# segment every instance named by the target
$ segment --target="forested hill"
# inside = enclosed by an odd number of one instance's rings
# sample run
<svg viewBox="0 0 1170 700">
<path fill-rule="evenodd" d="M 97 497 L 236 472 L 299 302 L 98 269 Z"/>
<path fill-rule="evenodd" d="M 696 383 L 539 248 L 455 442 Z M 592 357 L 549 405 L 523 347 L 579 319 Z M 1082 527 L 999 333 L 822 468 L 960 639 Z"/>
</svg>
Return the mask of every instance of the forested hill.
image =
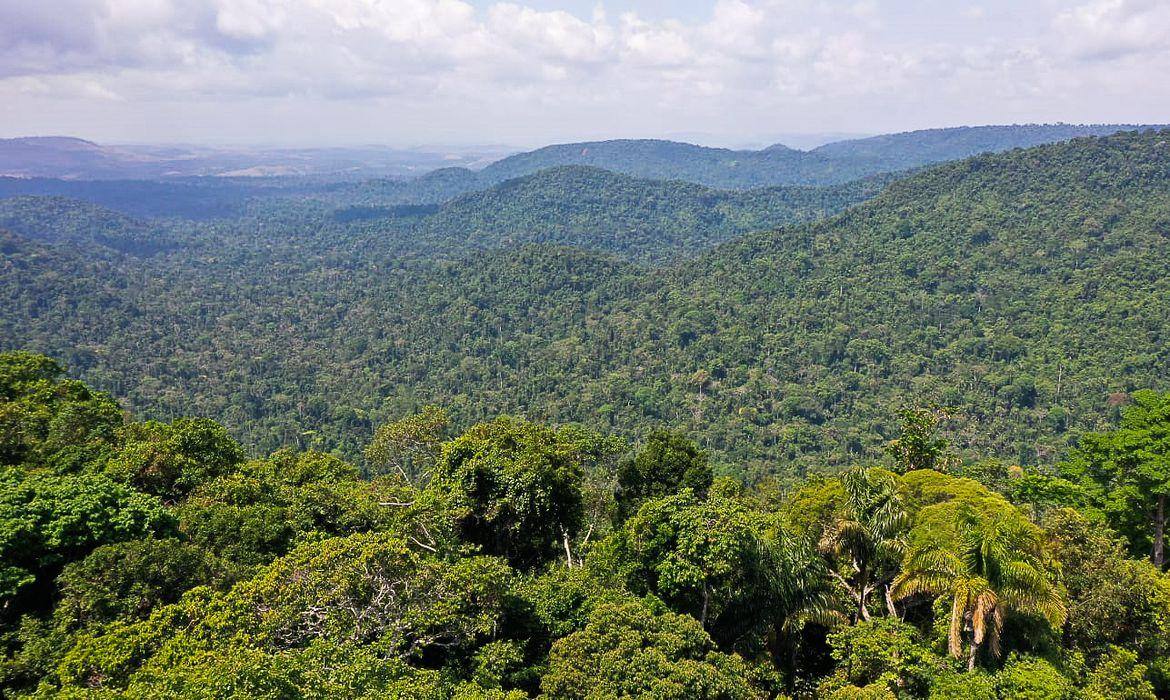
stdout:
<svg viewBox="0 0 1170 700">
<path fill-rule="evenodd" d="M 459 425 L 506 411 L 559 422 L 583 420 L 623 429 L 660 424 L 685 427 L 722 463 L 750 477 L 830 467 L 876 456 L 893 431 L 897 407 L 932 403 L 953 407 L 949 425 L 960 450 L 1030 463 L 1054 460 L 1080 431 L 1110 417 L 1115 403 L 1138 386 L 1163 388 L 1169 372 L 1165 323 L 1170 312 L 1170 134 L 1163 132 L 1083 139 L 944 165 L 893 184 L 880 196 L 828 221 L 754 234 L 681 265 L 648 271 L 603 255 L 541 244 L 436 258 L 401 256 L 401 246 L 375 230 L 322 229 L 301 237 L 280 229 L 210 229 L 189 248 L 78 271 L 79 247 L 7 253 L 0 267 L 4 346 L 51 351 L 90 381 L 114 392 L 147 416 L 200 414 L 218 418 L 262 449 L 298 443 L 356 451 L 376 423 L 433 402 L 448 407 Z"/>
<path fill-rule="evenodd" d="M 826 163 L 818 157 L 809 158 L 802 152 L 790 149 L 769 149 L 758 151 L 739 151 L 661 140 L 618 140 L 551 145 L 536 150 L 507 157 L 484 168 L 480 173 L 481 180 L 494 181 L 513 178 L 547 168 L 564 165 L 587 165 L 646 178 L 683 180 L 715 187 L 734 188 L 757 187 L 782 184 L 823 184 L 848 180 L 818 177 L 819 169 Z"/>
<path fill-rule="evenodd" d="M 178 244 L 175 232 L 125 215 L 98 205 L 67 198 L 30 196 L 0 199 L 0 230 L 7 229 L 33 240 L 53 244 L 71 244 L 85 247 L 91 254 L 116 251 L 133 254 L 148 254 L 174 247 Z"/>
<path fill-rule="evenodd" d="M 340 186 L 312 195 L 328 201 L 372 205 L 435 204 L 546 169 L 572 165 L 587 166 L 648 179 L 684 181 L 723 189 L 745 189 L 790 185 L 837 185 L 879 174 L 892 173 L 984 153 L 1066 140 L 1079 136 L 1099 136 L 1142 127 L 1119 125 L 1025 125 L 936 129 L 839 142 L 806 152 L 778 145 L 757 151 L 714 148 L 662 140 L 615 140 L 554 145 L 504 158 L 478 171 L 458 167 L 444 168 L 409 180 L 373 180 Z"/>
<path fill-rule="evenodd" d="M 636 260 L 653 262 L 691 255 L 747 232 L 822 218 L 875 195 L 888 181 L 881 177 L 829 187 L 776 187 L 742 191 L 718 190 L 679 181 L 646 180 L 586 166 L 563 166 L 545 170 L 452 200 L 421 222 L 417 235 L 431 239 L 488 248 L 525 243 L 550 243 L 611 252 Z"/>
<path fill-rule="evenodd" d="M 351 181 L 320 176 L 282 177 L 168 177 L 161 180 L 86 180 L 0 177 L 0 197 L 27 195 L 63 196 L 98 204 L 134 216 L 204 220 L 241 217 L 248 213 L 250 204 L 258 200 L 297 198 L 319 201 L 338 207 L 438 205 L 465 194 L 485 190 L 512 179 L 529 176 L 546 169 L 575 165 L 592 167 L 646 179 L 677 180 L 722 189 L 748 189 L 781 186 L 837 186 L 875 175 L 903 174 L 917 167 L 979 154 L 1070 139 L 1077 136 L 1109 134 L 1128 127 L 1117 125 L 1029 125 L 936 129 L 839 142 L 806 152 L 778 145 L 757 151 L 737 151 L 659 140 L 619 140 L 550 146 L 499 160 L 480 170 L 447 166 L 416 177 Z M 80 141 L 70 152 L 70 158 L 100 148 Z M 760 221 L 768 225 L 795 220 L 799 217 Z M 8 156 L 0 152 L 0 171 Z"/>
<path fill-rule="evenodd" d="M 776 431 L 792 457 L 808 447 L 814 452 L 863 451 L 864 432 L 884 430 L 868 421 L 887 401 L 964 407 L 953 423 L 963 442 L 1023 463 L 1049 460 L 1083 425 L 1069 424 L 1069 415 L 1106 415 L 1106 403 L 1145 382 L 1162 386 L 1170 374 L 1166 319 L 1170 316 L 1170 131 L 1079 140 L 944 165 L 891 186 L 880 196 L 828 222 L 752 235 L 722 247 L 683 270 L 674 298 L 685 298 L 697 330 L 688 348 L 694 370 L 729 376 L 706 391 L 707 411 L 744 416 L 745 444 Z"/>
<path fill-rule="evenodd" d="M 481 182 L 495 182 L 563 164 L 587 165 L 647 178 L 678 179 L 720 188 L 746 188 L 777 185 L 820 185 L 841 183 L 878 173 L 898 171 L 979 154 L 1072 139 L 1079 136 L 1099 136 L 1139 127 L 1123 125 L 1014 125 L 927 130 L 830 144 L 808 152 L 778 146 L 757 151 L 740 151 L 659 140 L 616 140 L 555 145 L 507 157 L 484 168 L 479 175 Z"/>
<path fill-rule="evenodd" d="M 1041 124 L 1018 126 L 987 126 L 929 129 L 834 142 L 816 148 L 811 152 L 838 162 L 848 162 L 885 172 L 890 172 L 959 159 L 984 153 L 998 152 L 1070 140 L 1077 137 L 1110 135 L 1120 131 L 1159 128 L 1150 126 L 1128 125 L 1095 125 Z"/>
<path fill-rule="evenodd" d="M 645 180 L 581 165 L 549 169 L 456 198 L 443 205 L 337 205 L 319 202 L 316 197 L 260 197 L 241 207 L 240 217 L 206 222 L 132 217 L 106 207 L 66 197 L 20 196 L 0 199 L 0 226 L 42 242 L 88 245 L 96 255 L 108 249 L 146 255 L 178 247 L 198 248 L 212 231 L 232 231 L 236 246 L 276 235 L 315 245 L 306 239 L 352 238 L 358 231 L 381 238 L 382 247 L 393 246 L 415 255 L 448 257 L 470 251 L 534 243 L 550 243 L 612 253 L 640 263 L 657 264 L 694 255 L 746 232 L 823 218 L 877 194 L 893 178 L 885 175 L 828 187 L 777 187 L 754 190 L 717 190 L 680 181 Z M 87 192 L 104 201 L 117 183 L 102 182 Z M 158 182 L 160 198 L 190 186 Z M 147 186 L 155 183 L 121 183 Z"/>
<path fill-rule="evenodd" d="M 249 200 L 260 197 L 329 192 L 347 187 L 341 183 L 324 183 L 292 178 L 174 178 L 160 181 L 144 180 L 68 180 L 64 179 L 0 177 L 0 197 L 11 198 L 22 196 L 55 196 L 84 201 L 112 209 L 127 215 L 139 217 L 181 218 L 197 220 L 235 217 L 243 213 Z"/>
</svg>

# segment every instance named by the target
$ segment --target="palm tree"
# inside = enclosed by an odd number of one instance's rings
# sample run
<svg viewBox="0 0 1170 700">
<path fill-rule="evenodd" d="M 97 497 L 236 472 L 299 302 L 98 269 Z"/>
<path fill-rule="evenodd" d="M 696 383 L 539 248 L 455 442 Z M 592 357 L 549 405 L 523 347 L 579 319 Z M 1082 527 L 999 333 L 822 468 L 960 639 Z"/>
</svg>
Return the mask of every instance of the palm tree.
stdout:
<svg viewBox="0 0 1170 700">
<path fill-rule="evenodd" d="M 900 600 L 920 593 L 948 597 L 952 601 L 948 640 L 949 653 L 956 658 L 962 658 L 964 643 L 968 645 L 967 668 L 973 670 L 983 647 L 994 657 L 1001 655 L 1000 636 L 1006 614 L 1013 611 L 1040 614 L 1055 628 L 1062 626 L 1066 617 L 1066 609 L 1060 592 L 1045 573 L 1039 537 L 1034 529 L 1013 514 L 1002 512 L 981 514 L 968 504 L 957 512 L 956 537 L 952 548 L 929 544 L 913 546 L 907 553 L 902 572 L 895 581 L 893 595 Z"/>
<path fill-rule="evenodd" d="M 905 548 L 908 519 L 898 494 L 896 476 L 880 468 L 857 468 L 845 474 L 842 481 L 847 496 L 845 513 L 825 530 L 819 542 L 819 551 L 834 558 L 849 569 L 847 576 L 832 568 L 829 572 L 850 594 L 856 605 L 853 621 L 871 619 L 867 605 L 870 594 L 880 587 L 884 593 L 889 614 L 896 617 L 898 612 L 889 591 Z"/>
<path fill-rule="evenodd" d="M 762 613 L 771 619 L 765 643 L 775 665 L 783 670 L 789 690 L 794 688 L 801 631 L 808 623 L 832 627 L 845 622 L 845 618 L 836 608 L 832 586 L 826 573 L 827 567 L 807 537 L 795 537 L 778 528 L 764 544 L 764 554 L 768 563 L 764 570 L 765 580 L 764 584 L 768 594 Z"/>
</svg>

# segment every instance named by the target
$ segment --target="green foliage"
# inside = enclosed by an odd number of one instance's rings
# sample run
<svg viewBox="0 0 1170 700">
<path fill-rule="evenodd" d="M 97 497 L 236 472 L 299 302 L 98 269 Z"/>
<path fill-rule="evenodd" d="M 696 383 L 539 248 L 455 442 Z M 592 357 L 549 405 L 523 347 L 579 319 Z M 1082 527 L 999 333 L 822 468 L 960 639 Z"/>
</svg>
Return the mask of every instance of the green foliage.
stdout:
<svg viewBox="0 0 1170 700">
<path fill-rule="evenodd" d="M 855 619 L 869 619 L 868 598 L 878 588 L 886 598 L 887 612 L 896 616 L 890 589 L 905 549 L 909 519 L 903 507 L 896 478 L 892 473 L 876 468 L 857 468 L 846 473 L 841 480 L 846 496 L 838 507 L 839 515 L 826 526 L 820 535 L 819 548 L 832 559 L 840 581 L 854 601 Z"/>
<path fill-rule="evenodd" d="M 623 604 L 603 604 L 593 611 L 584 630 L 569 635 L 554 643 L 549 659 L 549 669 L 540 683 L 544 696 L 553 699 L 607 700 L 626 697 L 650 697 L 668 699 L 732 700 L 765 697 L 746 682 L 746 665 L 738 656 L 721 654 L 696 620 L 690 617 L 654 609 L 644 604 L 631 602 Z"/>
<path fill-rule="evenodd" d="M 928 482 L 947 482 L 959 496 L 922 507 L 916 515 L 902 569 L 894 583 L 892 596 L 903 599 L 921 595 L 938 596 L 950 610 L 946 635 L 948 653 L 956 659 L 966 650 L 968 670 L 974 670 L 983 652 L 993 658 L 1000 656 L 1005 619 L 1014 614 L 1034 614 L 1058 630 L 1067 618 L 1067 605 L 1048 565 L 1040 531 L 1007 504 L 963 480 L 941 476 L 924 479 Z M 914 471 L 905 478 L 909 481 L 922 481 Z"/>
<path fill-rule="evenodd" d="M 397 474 L 407 483 L 418 486 L 424 484 L 439 455 L 439 447 L 449 424 L 449 416 L 443 408 L 428 406 L 418 413 L 380 426 L 375 432 L 373 439 L 364 452 L 369 471 L 375 474 Z"/>
<path fill-rule="evenodd" d="M 942 417 L 934 411 L 921 409 L 906 409 L 901 412 L 902 426 L 900 435 L 887 446 L 887 451 L 893 459 L 897 469 L 901 472 L 929 469 L 937 469 L 946 472 L 949 459 L 949 446 L 946 440 L 938 435 L 938 427 Z"/>
<path fill-rule="evenodd" d="M 1014 125 L 926 130 L 831 143 L 805 153 L 778 144 L 759 151 L 736 151 L 661 140 L 618 140 L 554 145 L 506 158 L 485 168 L 481 178 L 507 178 L 556 166 L 570 164 L 589 165 L 645 177 L 686 180 L 721 187 L 748 187 L 766 184 L 801 184 L 843 182 L 876 173 L 901 170 L 942 161 L 1085 136 L 1111 134 L 1125 127 L 1116 125 Z"/>
<path fill-rule="evenodd" d="M 1155 700 L 1156 696 L 1153 688 L 1147 678 L 1148 669 L 1138 662 L 1137 654 L 1113 646 L 1090 675 L 1085 690 L 1086 700 Z"/>
<path fill-rule="evenodd" d="M 886 181 L 882 179 L 825 187 L 773 187 L 743 191 L 722 191 L 684 182 L 639 179 L 591 167 L 563 166 L 544 169 L 453 200 L 419 222 L 417 237 L 442 243 L 451 240 L 484 248 L 533 243 L 563 245 L 614 253 L 641 263 L 660 263 L 694 254 L 747 232 L 818 219 L 876 195 Z"/>
<path fill-rule="evenodd" d="M 375 643 L 401 657 L 416 657 L 440 649 L 447 653 L 470 647 L 479 637 L 489 635 L 498 627 L 511 575 L 506 566 L 492 558 L 472 557 L 449 563 L 422 557 L 404 541 L 385 534 L 359 534 L 301 546 L 232 592 L 227 604 L 259 608 L 259 615 L 232 622 L 243 625 L 236 632 L 252 636 L 262 643 L 277 648 L 299 645 L 319 637 L 340 641 Z"/>
<path fill-rule="evenodd" d="M 745 612 L 753 609 L 765 595 L 766 569 L 769 563 L 763 541 L 768 521 L 738 501 L 714 495 L 702 500 L 688 489 L 678 494 L 647 502 L 615 533 L 599 565 L 620 571 L 630 589 L 638 594 L 651 593 L 665 600 L 675 610 L 693 615 L 710 629 L 739 625 Z"/>
<path fill-rule="evenodd" d="M 405 536 L 423 537 L 432 548 L 440 544 L 417 525 L 428 520 L 427 507 L 414 489 L 382 481 L 364 482 L 355 468 L 330 454 L 279 452 L 266 459 L 240 464 L 235 473 L 217 478 L 195 489 L 177 509 L 183 534 L 195 543 L 231 561 L 246 565 L 263 564 L 287 552 L 300 540 L 372 531 L 395 531 Z M 435 537 L 444 534 L 436 528 Z"/>
<path fill-rule="evenodd" d="M 625 592 L 607 586 L 604 573 L 600 574 L 587 567 L 570 568 L 564 567 L 554 567 L 540 575 L 530 577 L 518 586 L 516 592 L 532 609 L 533 615 L 544 629 L 548 639 L 560 638 L 584 628 L 594 608 L 601 603 L 623 601 L 628 597 Z"/>
<path fill-rule="evenodd" d="M 1065 644 L 1096 659 L 1115 645 L 1138 651 L 1144 659 L 1170 658 L 1170 576 L 1161 573 L 1148 562 L 1133 561 L 1127 558 L 1123 543 L 1109 530 L 1070 509 L 1052 512 L 1044 523 L 1051 553 L 1063 572 L 1062 582 L 1067 592 L 1068 618 L 1064 632 Z"/>
<path fill-rule="evenodd" d="M 61 598 L 54 611 L 54 618 L 71 629 L 121 620 L 142 619 L 161 606 L 173 603 L 189 588 L 223 582 L 229 573 L 224 564 L 199 547 L 174 539 L 146 539 L 105 545 L 94 549 L 85 559 L 67 565 L 57 580 Z"/>
<path fill-rule="evenodd" d="M 115 442 L 117 430 L 122 423 L 121 409 L 106 395 L 92 391 L 81 382 L 63 379 L 64 369 L 50 358 L 26 352 L 0 353 L 0 464 L 41 464 L 63 471 L 74 470 L 84 463 L 96 460 L 106 455 Z"/>
<path fill-rule="evenodd" d="M 592 564 L 602 571 L 617 575 L 635 594 L 651 594 L 665 601 L 673 610 L 695 616 L 724 649 L 739 648 L 758 652 L 758 642 L 765 637 L 771 640 L 772 653 L 779 654 L 807 620 L 829 619 L 829 586 L 823 563 L 805 540 L 788 535 L 773 514 L 753 510 L 746 500 L 713 489 L 705 500 L 688 491 L 645 503 L 600 549 Z"/>
<path fill-rule="evenodd" d="M 127 425 L 121 450 L 107 465 L 105 470 L 108 475 L 139 490 L 170 500 L 180 499 L 196 487 L 216 477 L 230 473 L 244 458 L 244 452 L 223 427 L 207 419 L 184 419 L 168 424 L 153 421 Z"/>
<path fill-rule="evenodd" d="M 685 429 L 719 468 L 727 465 L 751 481 L 774 474 L 790 485 L 802 474 L 877 460 L 898 430 L 898 406 L 942 405 L 950 415 L 945 431 L 963 457 L 994 457 L 1026 466 L 1061 459 L 1082 432 L 1102 430 L 1115 411 L 1109 401 L 1143 385 L 1163 390 L 1167 367 L 1159 332 L 1167 316 L 1165 210 L 1168 160 L 1159 134 L 1123 134 L 976 158 L 931 169 L 891 184 L 872 200 L 826 221 L 743 236 L 684 263 L 650 269 L 579 249 L 538 245 L 472 250 L 450 237 L 437 246 L 395 221 L 333 222 L 326 205 L 270 200 L 234 222 L 156 224 L 180 243 L 165 255 L 137 257 L 73 239 L 53 246 L 29 234 L 0 234 L 5 264 L 0 270 L 0 346 L 50 350 L 93 385 L 112 392 L 141 415 L 164 420 L 187 414 L 211 416 L 263 454 L 281 447 L 333 449 L 356 459 L 379 424 L 434 404 L 446 407 L 456 431 L 506 411 L 556 423 L 581 422 L 635 436 L 664 424 Z M 94 212 L 79 208 L 21 229 L 46 234 L 69 223 L 83 230 Z"/>
<path fill-rule="evenodd" d="M 617 497 L 619 519 L 623 520 L 634 512 L 644 501 L 674 494 L 685 488 L 702 497 L 711 485 L 714 477 L 706 454 L 683 435 L 665 430 L 654 430 L 648 435 L 644 444 L 631 456 L 619 465 Z"/>
<path fill-rule="evenodd" d="M 1063 466 L 1065 473 L 1080 481 L 1107 515 L 1115 529 L 1127 535 L 1134 551 L 1147 551 L 1156 566 L 1162 567 L 1166 560 L 1167 519 L 1170 515 L 1170 425 L 1170 394 L 1139 390 L 1132 395 L 1133 403 L 1123 409 L 1120 427 L 1114 431 L 1084 435 L 1071 460 Z"/>
<path fill-rule="evenodd" d="M 981 672 L 969 673 L 943 672 L 933 678 L 931 688 L 928 696 L 929 700 L 999 700 L 994 678 Z"/>
<path fill-rule="evenodd" d="M 879 689 L 884 690 L 888 697 L 902 696 L 925 697 L 934 677 L 940 673 L 942 664 L 930 649 L 921 643 L 918 632 L 915 628 L 894 618 L 879 618 L 852 626 L 842 627 L 829 635 L 828 641 L 837 665 L 837 673 L 822 684 L 822 692 L 833 691 L 832 697 L 881 697 Z M 849 687 L 867 690 L 872 695 L 858 695 L 856 690 L 844 691 Z"/>
<path fill-rule="evenodd" d="M 267 679 L 268 669 L 283 667 L 275 656 L 325 645 L 354 645 L 393 659 L 443 661 L 469 656 L 500 627 L 512 574 L 501 561 L 477 556 L 447 562 L 420 555 L 405 542 L 388 535 L 360 534 L 303 545 L 223 595 L 205 588 L 191 590 L 177 605 L 159 610 L 147 622 L 114 624 L 95 634 L 81 635 L 60 666 L 60 676 L 67 685 L 93 685 L 94 679 L 111 686 L 167 687 L 172 673 L 178 673 L 177 683 L 198 688 L 211 682 L 205 672 L 231 677 L 219 661 L 258 663 L 257 672 Z M 280 682 L 301 684 L 296 678 Z M 183 680 L 193 673 L 196 680 Z"/>
<path fill-rule="evenodd" d="M 24 587 L 34 583 L 49 584 L 64 565 L 82 558 L 96 546 L 140 538 L 153 534 L 165 534 L 173 530 L 174 519 L 153 496 L 137 492 L 94 474 L 60 475 L 39 471 L 24 473 L 7 467 L 0 471 L 0 583 L 0 598 L 7 606 Z"/>
<path fill-rule="evenodd" d="M 485 553 L 506 557 L 512 564 L 524 568 L 536 566 L 554 557 L 558 545 L 569 547 L 569 538 L 575 533 L 583 518 L 582 478 L 589 456 L 576 441 L 546 427 L 516 419 L 500 418 L 493 422 L 477 425 L 444 446 L 435 476 L 453 495 L 454 507 L 460 510 L 459 525 L 461 536 L 482 548 Z"/>
<path fill-rule="evenodd" d="M 995 677 L 995 684 L 1000 698 L 1017 700 L 1070 700 L 1075 696 L 1072 682 L 1050 663 L 1038 658 L 1013 657 Z"/>
<path fill-rule="evenodd" d="M 830 700 L 897 700 L 897 696 L 888 688 L 882 684 L 876 683 L 865 687 L 849 686 L 842 687 L 824 694 Z"/>
<path fill-rule="evenodd" d="M 285 450 L 251 461 L 220 426 L 205 420 L 108 424 L 108 432 L 77 431 L 78 452 L 67 439 L 48 449 L 50 431 L 26 432 L 19 464 L 0 466 L 0 552 L 5 589 L 0 621 L 0 690 L 6 697 L 111 700 L 220 698 L 506 700 L 529 698 L 765 698 L 783 691 L 826 698 L 918 698 L 1146 700 L 1165 694 L 1170 676 L 1170 578 L 1150 562 L 1130 559 L 1124 542 L 1103 523 L 1116 516 L 1093 490 L 1038 469 L 991 465 L 955 470 L 979 480 L 926 468 L 898 475 L 877 467 L 856 467 L 834 478 L 817 477 L 786 493 L 774 483 L 749 490 L 725 475 L 714 480 L 704 453 L 681 434 L 650 430 L 642 448 L 630 455 L 626 441 L 575 425 L 555 427 L 510 417 L 479 424 L 441 443 L 442 413 L 429 410 L 381 433 L 388 475 L 370 479 L 334 454 Z M 47 425 L 96 396 L 40 357 L 4 355 L 6 402 Z M 1133 408 L 1122 430 L 1149 429 Z M 612 525 L 622 499 L 634 513 Z"/>
</svg>

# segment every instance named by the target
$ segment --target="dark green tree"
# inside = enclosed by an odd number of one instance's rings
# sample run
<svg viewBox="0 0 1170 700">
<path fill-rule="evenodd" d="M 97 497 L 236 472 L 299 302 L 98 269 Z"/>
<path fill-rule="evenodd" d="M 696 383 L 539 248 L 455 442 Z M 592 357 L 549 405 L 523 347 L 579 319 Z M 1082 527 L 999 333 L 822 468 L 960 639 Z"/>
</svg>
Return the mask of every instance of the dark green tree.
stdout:
<svg viewBox="0 0 1170 700">
<path fill-rule="evenodd" d="M 713 480 L 713 470 L 709 464 L 707 455 L 682 434 L 662 429 L 651 431 L 642 447 L 619 465 L 617 493 L 618 517 L 623 520 L 633 514 L 644 501 L 674 494 L 685 488 L 690 489 L 700 497 L 705 495 Z"/>
<path fill-rule="evenodd" d="M 169 424 L 153 421 L 128 425 L 124 432 L 124 444 L 117 455 L 107 464 L 105 471 L 108 475 L 139 490 L 159 496 L 165 500 L 173 502 L 182 498 L 194 488 L 215 478 L 229 473 L 245 459 L 243 449 L 222 426 L 210 420 L 182 418 Z"/>
<path fill-rule="evenodd" d="M 1115 529 L 1126 535 L 1135 551 L 1146 550 L 1156 567 L 1163 568 L 1166 562 L 1167 517 L 1170 513 L 1170 394 L 1139 390 L 1132 395 L 1133 403 L 1123 409 L 1119 428 L 1110 432 L 1085 434 L 1072 457 L 1063 467 L 1064 473 L 1086 486 L 1099 506 L 1106 512 Z"/>
<path fill-rule="evenodd" d="M 408 484 L 418 487 L 425 486 L 440 452 L 440 447 L 450 422 L 447 412 L 440 407 L 428 406 L 418 413 L 384 424 L 377 429 L 371 442 L 365 449 L 366 463 L 371 474 L 394 474 Z"/>
<path fill-rule="evenodd" d="M 445 444 L 436 467 L 437 487 L 451 494 L 461 536 L 487 553 L 505 557 L 515 566 L 526 569 L 537 566 L 557 556 L 558 549 L 572 561 L 572 540 L 583 520 L 582 479 L 590 455 L 577 439 L 567 439 L 553 429 L 515 418 L 501 418 L 474 426 L 457 438 Z"/>
<path fill-rule="evenodd" d="M 73 628 L 124 620 L 143 619 L 160 606 L 176 602 L 185 591 L 196 586 L 227 582 L 231 570 L 203 549 L 177 539 L 136 540 L 106 545 L 97 548 L 84 559 L 67 565 L 57 581 L 61 598 L 54 613 L 57 621 Z"/>
<path fill-rule="evenodd" d="M 22 473 L 15 468 L 0 469 L 0 603 L 7 605 L 22 589 L 32 584 L 48 585 L 66 564 L 82 559 L 97 546 L 174 532 L 174 518 L 155 497 L 138 492 L 96 474 L 59 475 L 43 472 Z M 37 604 L 49 603 L 49 598 L 42 589 Z"/>
<path fill-rule="evenodd" d="M 924 536 L 913 538 L 900 573 L 894 584 L 893 597 L 904 598 L 920 594 L 940 596 L 950 610 L 946 647 L 953 658 L 960 659 L 966 647 L 968 672 L 974 671 L 984 649 L 993 659 L 1001 654 L 1001 635 L 1007 616 L 1012 613 L 1027 613 L 1042 616 L 1057 630 L 1064 624 L 1068 612 L 1063 596 L 1047 568 L 1038 531 L 1010 511 L 978 512 L 967 503 L 954 510 L 954 532 L 945 545 Z"/>
<path fill-rule="evenodd" d="M 739 656 L 719 653 L 711 639 L 694 618 L 650 607 L 644 602 L 605 603 L 593 611 L 584 630 L 569 635 L 555 642 L 549 657 L 548 669 L 541 681 L 543 697 L 559 700 L 586 700 L 592 698 L 643 697 L 712 700 L 744 700 L 766 697 L 747 680 L 747 666 Z"/>
<path fill-rule="evenodd" d="M 856 468 L 846 473 L 841 480 L 846 495 L 841 514 L 826 526 L 818 547 L 831 558 L 833 574 L 854 601 L 853 620 L 869 620 L 871 616 L 868 605 L 870 594 L 881 591 L 889 615 L 897 617 L 898 613 L 890 591 L 904 552 L 910 521 L 897 492 L 898 486 L 895 475 L 880 468 Z"/>
</svg>

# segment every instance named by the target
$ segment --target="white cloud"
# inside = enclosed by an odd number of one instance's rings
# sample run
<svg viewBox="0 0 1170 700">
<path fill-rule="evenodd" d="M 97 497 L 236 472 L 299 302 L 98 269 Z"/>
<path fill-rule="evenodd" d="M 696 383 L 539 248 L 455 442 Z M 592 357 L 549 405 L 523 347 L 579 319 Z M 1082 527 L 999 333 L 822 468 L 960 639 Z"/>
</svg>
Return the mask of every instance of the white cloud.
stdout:
<svg viewBox="0 0 1170 700">
<path fill-rule="evenodd" d="M 542 12 L 511 3 L 500 3 L 491 7 L 487 14 L 487 28 L 493 36 L 512 49 L 521 52 L 528 52 L 550 61 L 563 61 L 575 63 L 595 63 L 610 58 L 614 44 L 614 32 L 602 16 L 592 23 L 585 22 L 569 13 L 561 11 Z"/>
<path fill-rule="evenodd" d="M 1077 56 L 1088 59 L 1113 59 L 1144 52 L 1170 53 L 1170 3 L 1163 0 L 1096 0 L 1069 9 L 1059 14 L 1056 21 L 1057 26 L 1064 34 L 1069 49 Z"/>
<path fill-rule="evenodd" d="M 397 114 L 399 120 L 360 124 L 370 134 L 390 133 L 408 123 L 419 134 L 441 121 L 470 129 L 523 131 L 525 124 L 558 124 L 578 132 L 632 125 L 645 130 L 828 128 L 870 132 L 886 128 L 884 120 L 943 120 L 967 113 L 963 121 L 1006 121 L 990 112 L 998 100 L 1033 109 L 1034 119 L 1078 119 L 1076 114 L 1044 112 L 1056 105 L 1080 105 L 1088 114 L 1108 91 L 1132 90 L 1145 80 L 1145 104 L 1170 106 L 1168 90 L 1150 79 L 1170 67 L 1170 0 L 1083 0 L 1073 8 L 1057 0 L 1042 0 L 1024 10 L 1009 0 L 980 0 L 978 5 L 923 4 L 892 0 L 823 3 L 810 0 L 712 0 L 704 12 L 668 17 L 631 10 L 608 12 L 601 4 L 588 16 L 530 6 L 520 0 L 473 5 L 461 0 L 41 0 L 25 3 L 0 1 L 0 102 L 9 101 L 5 119 L 17 125 L 59 105 L 62 112 L 88 103 L 207 105 L 216 114 L 250 114 L 257 100 L 282 101 L 313 116 L 350 108 L 354 114 Z M 1120 59 L 1131 61 L 1121 78 L 1090 66 Z M 264 129 L 238 117 L 238 129 Z"/>
<path fill-rule="evenodd" d="M 285 13 L 280 3 L 263 0 L 217 0 L 216 5 L 216 29 L 225 36 L 241 40 L 263 40 L 275 34 L 281 27 L 285 19 Z"/>
</svg>

